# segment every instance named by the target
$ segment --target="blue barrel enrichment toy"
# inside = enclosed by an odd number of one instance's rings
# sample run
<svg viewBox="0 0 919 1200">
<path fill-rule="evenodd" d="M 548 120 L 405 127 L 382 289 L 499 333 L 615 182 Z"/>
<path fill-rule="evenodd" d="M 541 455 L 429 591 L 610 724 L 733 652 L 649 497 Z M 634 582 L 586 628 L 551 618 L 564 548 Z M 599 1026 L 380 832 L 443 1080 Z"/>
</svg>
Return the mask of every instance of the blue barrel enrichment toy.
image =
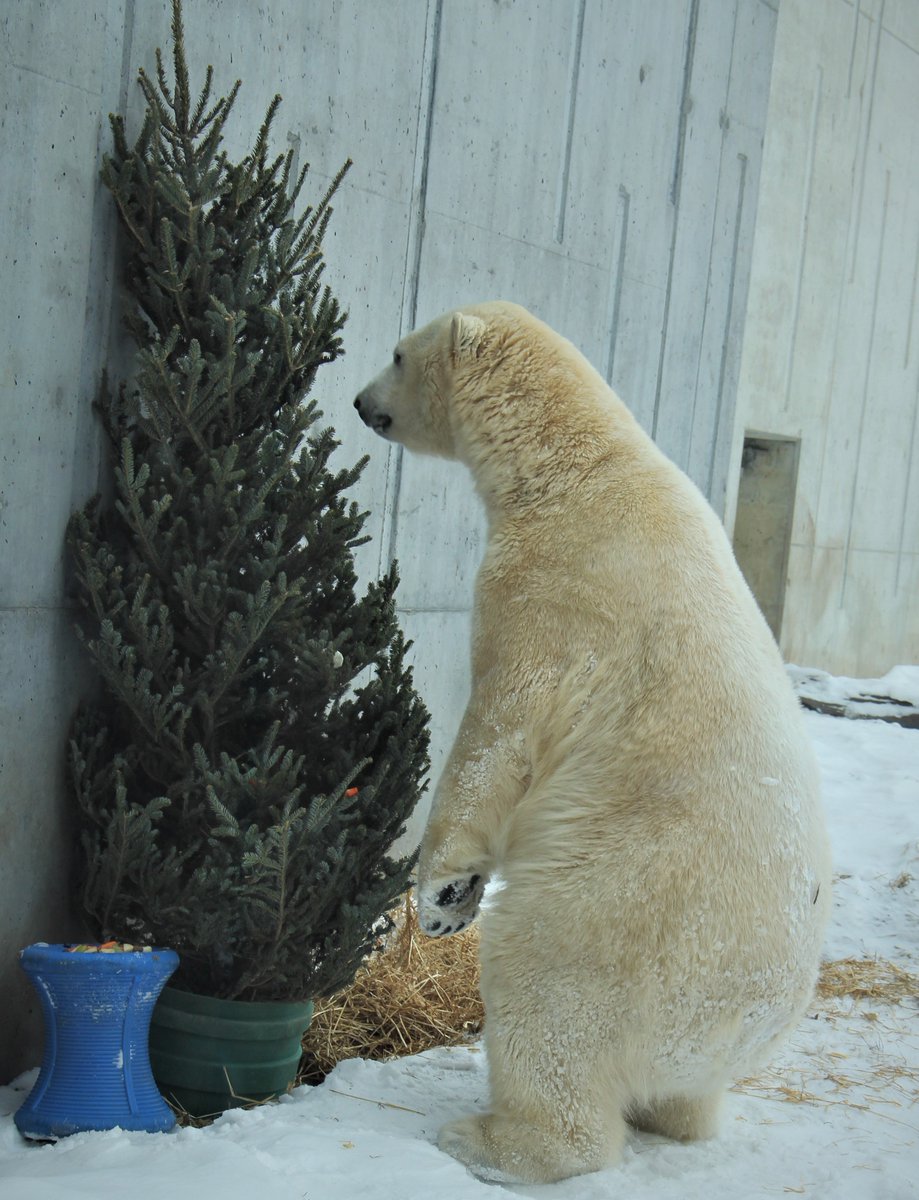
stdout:
<svg viewBox="0 0 919 1200">
<path fill-rule="evenodd" d="M 45 1045 L 41 1070 L 34 1087 L 13 1118 L 23 1137 L 39 1140 L 54 1140 L 77 1132 L 116 1128 L 151 1132 L 166 1131 L 175 1125 L 175 1116 L 158 1091 L 151 1070 L 148 1047 L 150 1019 L 159 994 L 180 960 L 174 950 L 117 950 L 89 953 L 58 945 L 36 943 L 19 952 L 21 965 L 40 997 L 44 1021 Z"/>
</svg>

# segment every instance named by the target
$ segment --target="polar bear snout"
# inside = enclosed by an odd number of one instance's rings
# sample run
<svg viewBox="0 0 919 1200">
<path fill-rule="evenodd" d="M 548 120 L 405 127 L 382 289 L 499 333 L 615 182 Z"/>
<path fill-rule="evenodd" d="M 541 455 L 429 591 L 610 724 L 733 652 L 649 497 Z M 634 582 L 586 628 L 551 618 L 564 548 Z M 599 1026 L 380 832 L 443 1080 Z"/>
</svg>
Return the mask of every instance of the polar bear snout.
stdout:
<svg viewBox="0 0 919 1200">
<path fill-rule="evenodd" d="M 377 410 L 374 403 L 362 392 L 354 399 L 354 406 L 364 423 L 375 432 L 383 436 L 392 424 L 392 417 L 388 414 Z"/>
</svg>

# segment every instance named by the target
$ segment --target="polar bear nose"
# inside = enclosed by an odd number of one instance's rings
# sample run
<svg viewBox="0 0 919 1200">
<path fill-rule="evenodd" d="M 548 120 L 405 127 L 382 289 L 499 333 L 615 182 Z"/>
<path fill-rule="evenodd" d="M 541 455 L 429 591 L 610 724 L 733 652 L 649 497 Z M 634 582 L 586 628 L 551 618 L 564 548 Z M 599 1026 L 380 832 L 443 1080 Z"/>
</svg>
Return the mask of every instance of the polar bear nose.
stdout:
<svg viewBox="0 0 919 1200">
<path fill-rule="evenodd" d="M 392 425 L 392 419 L 388 414 L 376 412 L 373 407 L 361 393 L 354 399 L 354 406 L 364 423 L 377 433 L 382 434 Z"/>
</svg>

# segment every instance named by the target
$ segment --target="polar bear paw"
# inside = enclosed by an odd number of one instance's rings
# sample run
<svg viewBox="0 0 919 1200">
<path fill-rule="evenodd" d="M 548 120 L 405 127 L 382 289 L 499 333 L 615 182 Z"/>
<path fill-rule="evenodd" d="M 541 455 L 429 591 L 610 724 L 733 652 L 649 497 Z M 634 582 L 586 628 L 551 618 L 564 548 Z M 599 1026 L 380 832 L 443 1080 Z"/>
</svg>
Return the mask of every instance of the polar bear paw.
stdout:
<svg viewBox="0 0 919 1200">
<path fill-rule="evenodd" d="M 419 924 L 425 934 L 432 937 L 441 937 L 456 933 L 467 927 L 477 916 L 486 881 L 485 877 L 478 873 L 458 878 L 444 878 L 434 879 L 420 886 L 418 898 Z"/>
<path fill-rule="evenodd" d="M 438 1148 L 462 1163 L 478 1177 L 494 1183 L 519 1183 L 522 1179 L 509 1174 L 493 1162 L 484 1135 L 484 1123 L 481 1117 L 470 1116 L 449 1122 L 441 1128 L 437 1141 Z"/>
<path fill-rule="evenodd" d="M 556 1129 L 529 1124 L 515 1116 L 492 1113 L 481 1116 L 471 1116 L 452 1121 L 441 1128 L 438 1138 L 438 1147 L 462 1163 L 475 1175 L 489 1182 L 504 1183 L 549 1183 L 600 1169 L 613 1157 L 598 1145 L 579 1154 Z"/>
</svg>

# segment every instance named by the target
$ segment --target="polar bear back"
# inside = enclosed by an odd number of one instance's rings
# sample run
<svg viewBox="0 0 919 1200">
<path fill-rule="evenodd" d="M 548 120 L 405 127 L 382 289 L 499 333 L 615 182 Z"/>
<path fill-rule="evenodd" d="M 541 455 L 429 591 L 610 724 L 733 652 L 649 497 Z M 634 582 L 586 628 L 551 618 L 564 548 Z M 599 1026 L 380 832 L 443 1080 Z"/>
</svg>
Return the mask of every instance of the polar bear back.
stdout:
<svg viewBox="0 0 919 1200">
<path fill-rule="evenodd" d="M 500 875 L 505 883 L 483 919 L 483 984 L 493 997 L 507 991 L 578 1004 L 571 1024 L 617 1058 L 607 1066 L 639 1097 L 706 1093 L 748 1068 L 801 1015 L 813 989 L 830 898 L 830 869 L 815 760 L 778 650 L 735 561 L 723 526 L 694 484 L 656 446 L 574 345 L 518 306 L 495 301 L 450 312 L 400 341 L 391 363 L 354 401 L 364 422 L 385 438 L 466 463 L 488 515 L 488 545 L 476 582 L 472 647 L 472 696 L 434 799 L 418 867 L 431 895 L 474 897 L 484 875 Z M 501 1027 L 498 998 L 488 1013 L 492 1029 Z"/>
<path fill-rule="evenodd" d="M 501 395 L 504 405 L 484 414 L 474 386 L 460 392 L 458 438 L 490 514 L 490 538 L 477 583 L 472 673 L 479 678 L 543 666 L 544 688 L 530 715 L 526 749 L 532 779 L 505 832 L 503 872 L 521 886 L 554 873 L 560 937 L 577 958 L 616 926 L 617 977 L 630 980 L 635 1002 L 669 1025 L 673 1056 L 688 1015 L 672 1015 L 676 980 L 692 980 L 686 1006 L 743 1007 L 751 1026 L 746 1049 L 759 1038 L 764 1046 L 812 990 L 829 897 L 829 865 L 815 758 L 777 646 L 736 563 L 723 527 L 698 489 L 654 444 L 607 385 L 572 345 L 528 315 L 511 312 L 514 351 L 488 375 L 489 393 Z M 569 887 L 579 923 L 572 931 L 562 898 Z M 491 305 L 472 313 L 494 323 Z M 733 1025 L 722 1036 L 733 1046 L 739 1036 Z M 489 432 L 496 423 L 504 428 L 503 441 Z"/>
</svg>

